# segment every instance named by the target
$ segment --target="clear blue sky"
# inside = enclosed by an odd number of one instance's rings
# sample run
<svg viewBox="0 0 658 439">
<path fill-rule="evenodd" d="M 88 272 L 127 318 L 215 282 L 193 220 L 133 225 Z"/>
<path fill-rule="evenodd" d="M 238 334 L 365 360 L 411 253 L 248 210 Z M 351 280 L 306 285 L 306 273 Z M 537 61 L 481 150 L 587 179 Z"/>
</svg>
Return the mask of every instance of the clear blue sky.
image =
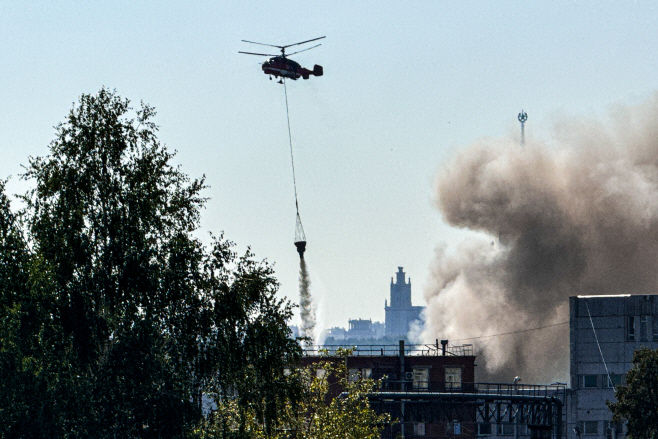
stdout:
<svg viewBox="0 0 658 439">
<path fill-rule="evenodd" d="M 658 5 L 654 2 L 539 2 L 333 1 L 322 2 L 161 2 L 59 2 L 0 1 L 0 178 L 11 177 L 9 189 L 20 193 L 27 187 L 16 178 L 30 155 L 45 155 L 55 129 L 81 93 L 96 93 L 103 85 L 138 103 L 141 99 L 157 108 L 161 140 L 178 152 L 176 160 L 190 176 L 207 175 L 209 204 L 203 213 L 201 237 L 223 230 L 243 251 L 249 244 L 257 255 L 274 263 L 283 294 L 297 301 L 298 256 L 293 245 L 295 212 L 283 89 L 260 72 L 259 58 L 236 53 L 240 50 L 260 51 L 264 48 L 240 42 L 244 39 L 282 45 L 326 35 L 320 47 L 293 57 L 304 66 L 324 65 L 325 76 L 287 83 L 300 208 L 308 242 L 307 257 L 322 326 L 347 326 L 348 317 L 383 320 L 389 282 L 400 265 L 411 275 L 414 304 L 421 304 L 436 246 L 452 248 L 470 235 L 445 226 L 433 202 L 435 177 L 455 153 L 481 137 L 518 135 L 517 114 L 522 108 L 528 112 L 527 135 L 543 138 L 560 117 L 599 117 L 616 105 L 641 102 L 656 91 L 658 66 Z"/>
</svg>

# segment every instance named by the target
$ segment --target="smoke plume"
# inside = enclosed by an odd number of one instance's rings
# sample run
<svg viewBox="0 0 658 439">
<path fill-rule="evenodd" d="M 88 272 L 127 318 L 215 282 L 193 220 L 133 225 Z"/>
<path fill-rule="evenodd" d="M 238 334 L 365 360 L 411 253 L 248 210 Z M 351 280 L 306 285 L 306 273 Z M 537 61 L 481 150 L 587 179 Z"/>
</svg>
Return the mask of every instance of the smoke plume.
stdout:
<svg viewBox="0 0 658 439">
<path fill-rule="evenodd" d="M 300 311 L 302 322 L 301 335 L 310 339 L 309 344 L 313 344 L 314 331 L 316 324 L 316 318 L 311 295 L 310 292 L 310 280 L 306 264 L 304 258 L 300 258 L 299 286 L 300 296 Z"/>
<path fill-rule="evenodd" d="M 439 248 L 432 271 L 432 284 L 425 292 L 427 303 L 423 340 L 432 341 L 438 337 L 474 344 L 479 354 L 477 380 L 507 381 L 519 374 L 525 383 L 568 380 L 569 358 L 568 320 L 568 297 L 574 295 L 655 294 L 658 278 L 658 94 L 639 106 L 616 108 L 605 121 L 564 121 L 555 125 L 551 145 L 529 139 L 523 147 L 511 139 L 485 139 L 477 142 L 458 155 L 440 175 L 437 184 L 437 204 L 449 225 L 485 233 L 451 253 Z M 503 333 L 512 334 L 468 340 L 463 339 Z"/>
</svg>

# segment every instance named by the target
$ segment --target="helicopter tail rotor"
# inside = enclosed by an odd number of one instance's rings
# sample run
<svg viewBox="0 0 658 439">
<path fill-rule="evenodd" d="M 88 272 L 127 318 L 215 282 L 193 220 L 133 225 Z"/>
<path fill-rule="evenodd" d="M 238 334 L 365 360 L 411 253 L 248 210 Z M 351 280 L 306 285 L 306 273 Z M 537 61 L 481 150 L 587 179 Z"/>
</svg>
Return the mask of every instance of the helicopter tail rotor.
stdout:
<svg viewBox="0 0 658 439">
<path fill-rule="evenodd" d="M 323 67 L 319 65 L 314 65 L 313 71 L 313 75 L 318 76 L 323 76 Z"/>
</svg>

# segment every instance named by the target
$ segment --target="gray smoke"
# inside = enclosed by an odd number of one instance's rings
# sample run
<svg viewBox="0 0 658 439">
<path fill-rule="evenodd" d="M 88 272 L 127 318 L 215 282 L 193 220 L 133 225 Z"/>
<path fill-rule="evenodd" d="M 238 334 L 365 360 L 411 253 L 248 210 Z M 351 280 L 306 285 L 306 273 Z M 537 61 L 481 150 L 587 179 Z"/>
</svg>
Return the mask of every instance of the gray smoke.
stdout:
<svg viewBox="0 0 658 439">
<path fill-rule="evenodd" d="M 304 258 L 300 258 L 299 286 L 300 296 L 300 311 L 302 322 L 301 335 L 310 339 L 309 344 L 313 344 L 314 331 L 316 324 L 315 310 L 313 306 L 312 298 L 310 292 L 310 280 L 306 264 Z"/>
<path fill-rule="evenodd" d="M 457 156 L 439 176 L 437 204 L 447 222 L 453 226 L 485 233 L 451 253 L 439 248 L 432 272 L 432 285 L 424 292 L 428 303 L 423 340 L 430 342 L 439 337 L 453 340 L 511 332 L 516 334 L 470 340 L 479 352 L 477 376 L 479 380 L 507 381 L 519 374 L 526 383 L 568 380 L 569 356 L 568 323 L 568 296 L 596 294 L 654 294 L 658 281 L 658 98 L 658 94 L 639 106 L 616 108 L 606 121 L 563 121 L 553 128 L 554 143 L 548 144 L 528 139 L 524 148 L 514 139 L 480 140 Z M 517 332 L 555 324 L 543 330 Z"/>
</svg>

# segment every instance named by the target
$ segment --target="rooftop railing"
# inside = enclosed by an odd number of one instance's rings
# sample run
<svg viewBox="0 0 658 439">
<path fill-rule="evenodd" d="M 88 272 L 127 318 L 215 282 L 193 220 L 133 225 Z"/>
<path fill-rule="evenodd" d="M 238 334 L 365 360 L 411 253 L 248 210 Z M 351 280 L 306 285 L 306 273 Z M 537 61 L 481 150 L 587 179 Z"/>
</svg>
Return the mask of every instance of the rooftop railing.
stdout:
<svg viewBox="0 0 658 439">
<path fill-rule="evenodd" d="M 400 345 L 388 344 L 390 345 L 340 345 L 308 346 L 303 349 L 306 356 L 330 355 L 328 356 L 336 355 L 338 349 L 348 349 L 352 350 L 351 356 L 398 356 L 400 353 Z M 440 356 L 444 355 L 443 346 L 430 344 L 404 344 L 404 356 Z M 473 344 L 466 344 L 464 345 L 446 345 L 445 350 L 445 356 L 474 356 Z"/>
</svg>

